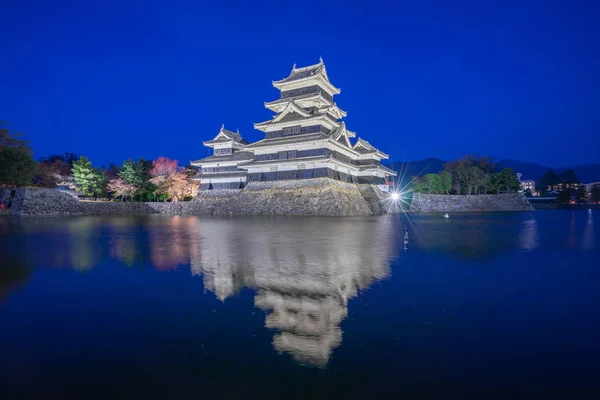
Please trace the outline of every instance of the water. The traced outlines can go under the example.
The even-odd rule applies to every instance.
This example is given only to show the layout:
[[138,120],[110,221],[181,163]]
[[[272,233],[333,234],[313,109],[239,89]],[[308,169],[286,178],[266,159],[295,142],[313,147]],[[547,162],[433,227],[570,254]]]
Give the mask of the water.
[[504,398],[565,396],[581,399],[600,395],[600,265],[599,261],[600,219],[599,211],[539,211],[534,213],[420,217],[328,218],[89,217],[32,219],[0,219],[0,388],[3,399],[40,398],[236,398],[369,399],[377,396],[415,398]]

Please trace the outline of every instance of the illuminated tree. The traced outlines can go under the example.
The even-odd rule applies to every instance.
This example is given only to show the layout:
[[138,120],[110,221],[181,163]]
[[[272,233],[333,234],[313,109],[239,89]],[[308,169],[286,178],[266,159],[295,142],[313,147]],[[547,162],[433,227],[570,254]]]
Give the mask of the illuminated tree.
[[110,180],[107,186],[107,190],[112,193],[114,197],[120,197],[122,202],[124,198],[128,197],[132,198],[138,189],[134,185],[124,182],[121,178],[116,178]]
[[93,168],[92,164],[87,157],[82,157],[73,163],[72,172],[73,179],[78,191],[89,196],[96,196],[96,197],[102,193],[106,184],[106,177],[103,170]]

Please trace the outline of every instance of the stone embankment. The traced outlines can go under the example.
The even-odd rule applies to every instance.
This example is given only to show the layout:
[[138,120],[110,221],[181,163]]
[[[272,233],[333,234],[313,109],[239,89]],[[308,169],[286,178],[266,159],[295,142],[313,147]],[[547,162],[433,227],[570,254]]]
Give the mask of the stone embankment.
[[514,193],[483,195],[442,195],[414,193],[410,209],[411,212],[492,212],[509,211],[516,212],[535,210],[529,202],[522,193]]
[[53,190],[33,187],[17,188],[11,203],[11,214],[24,216],[29,215],[113,215],[158,214],[181,215],[298,215],[333,216],[358,216],[379,215],[386,212],[382,203],[385,195],[375,186],[346,183],[325,178],[309,180],[250,183],[244,190],[220,190],[202,191],[193,201],[164,203],[154,202],[149,203],[129,202],[98,202],[80,201],[67,194]]

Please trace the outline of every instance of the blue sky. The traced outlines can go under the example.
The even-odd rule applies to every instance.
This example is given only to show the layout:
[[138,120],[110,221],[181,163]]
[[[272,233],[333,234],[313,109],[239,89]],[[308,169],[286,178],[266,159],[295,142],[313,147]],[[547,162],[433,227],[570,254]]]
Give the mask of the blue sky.
[[294,62],[299,66],[315,63],[323,56],[331,81],[343,91],[335,100],[348,113],[347,126],[398,161],[437,157],[448,160],[469,153],[561,166],[600,161],[600,3],[543,0],[509,1],[228,2],[107,0],[101,1],[0,1],[0,119],[30,137],[36,156],[70,152],[89,156],[96,166],[129,158],[168,156],[184,163],[207,155],[201,141],[211,139],[223,123],[252,142],[264,136],[252,126],[273,116],[262,104],[279,96],[271,81],[287,77]]

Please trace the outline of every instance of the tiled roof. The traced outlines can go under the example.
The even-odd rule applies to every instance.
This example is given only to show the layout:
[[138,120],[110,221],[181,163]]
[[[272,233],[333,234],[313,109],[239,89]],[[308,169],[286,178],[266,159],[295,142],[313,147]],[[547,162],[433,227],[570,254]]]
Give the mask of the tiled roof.
[[198,174],[193,177],[194,180],[202,180],[214,178],[222,178],[226,177],[237,178],[247,176],[247,171],[237,171],[235,172],[231,172],[213,173],[201,174],[203,173]]
[[[290,97],[277,99],[273,101],[264,103],[267,105],[273,105],[282,103],[286,103],[293,100],[296,101],[307,99],[321,95],[321,91],[317,93],[311,93]],[[327,98],[323,97],[326,100],[331,103]]]
[[306,142],[317,140],[328,139],[331,137],[327,134],[323,133],[316,133],[312,134],[297,135],[270,139],[265,139],[248,145],[249,148],[264,147],[275,145]]
[[235,161],[252,160],[254,156],[253,152],[243,151],[234,151],[231,155],[219,156],[214,155],[198,160],[191,162],[194,164],[198,163],[221,162]]
[[270,160],[254,161],[250,163],[244,165],[244,167],[265,164],[275,164],[291,162],[296,163],[300,163],[318,160],[325,160],[331,158],[328,154],[323,156],[304,157],[289,159],[278,159]]
[[324,65],[321,61],[320,63],[313,65],[301,68],[296,68],[292,69],[292,71],[289,76],[276,82],[279,83],[289,82],[309,77],[321,73]]

